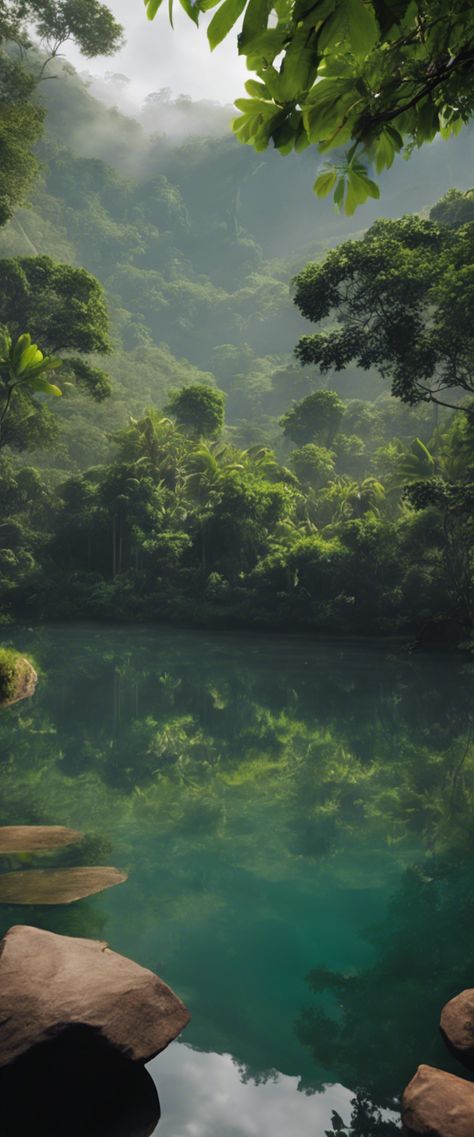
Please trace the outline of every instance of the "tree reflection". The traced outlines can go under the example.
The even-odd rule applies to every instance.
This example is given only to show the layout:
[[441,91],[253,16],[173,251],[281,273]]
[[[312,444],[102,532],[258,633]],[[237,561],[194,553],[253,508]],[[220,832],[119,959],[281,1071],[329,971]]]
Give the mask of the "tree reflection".
[[366,933],[373,950],[373,964],[364,970],[348,975],[322,967],[315,967],[307,978],[315,1000],[301,1012],[296,1025],[299,1041],[311,1052],[316,1068],[316,1077],[308,1080],[308,1087],[319,1088],[328,1075],[346,1084],[363,1086],[376,1107],[392,1107],[420,1062],[452,1069],[452,1061],[443,1046],[437,1030],[441,1007],[456,992],[472,985],[472,960],[474,952],[474,901],[469,865],[457,855],[445,855],[426,859],[405,872],[401,886],[393,897],[384,922]]
[[331,1129],[325,1131],[325,1137],[400,1137],[400,1130],[398,1125],[390,1119],[383,1118],[380,1110],[376,1109],[364,1091],[357,1091],[351,1103],[352,1110],[350,1120],[347,1125],[336,1111],[333,1111],[331,1119]]
[[[377,1109],[390,1107],[420,1061],[436,1063],[436,1029],[441,1003],[473,980],[464,962],[474,955],[474,908],[467,869],[474,847],[474,747],[472,742],[473,668],[464,659],[393,657],[385,647],[303,643],[286,639],[85,628],[36,631],[20,645],[38,659],[44,674],[36,699],[0,717],[2,822],[70,825],[87,830],[88,863],[112,863],[131,872],[120,901],[127,917],[116,925],[116,949],[134,955],[133,928],[139,928],[141,963],[165,973],[178,989],[191,989],[194,999],[193,1042],[204,1048],[231,1052],[253,1078],[272,1067],[303,1076],[310,1090],[331,1081],[366,1090],[380,1128]],[[1,909],[2,927],[22,921],[69,934],[109,939],[104,903],[100,900],[60,911]],[[297,1043],[290,1030],[303,1000],[301,981],[313,935],[325,942],[311,974],[312,1003],[298,1016]],[[234,997],[235,951],[249,963],[248,1010]],[[361,967],[360,933],[367,911],[377,912],[377,925],[366,932],[373,960]],[[48,856],[51,868],[76,864],[76,849]],[[319,908],[324,890],[338,895],[338,907]],[[394,892],[388,914],[379,919],[389,892]],[[248,1031],[249,1011],[255,1012],[256,1028]],[[350,938],[339,951],[337,935]],[[340,959],[357,960],[344,971]],[[196,954],[201,982],[196,990]]]

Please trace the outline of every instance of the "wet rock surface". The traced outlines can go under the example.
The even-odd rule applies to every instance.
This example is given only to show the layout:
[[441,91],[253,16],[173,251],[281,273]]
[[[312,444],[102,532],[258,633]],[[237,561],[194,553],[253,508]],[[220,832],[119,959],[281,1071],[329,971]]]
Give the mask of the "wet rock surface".
[[444,1071],[422,1064],[404,1092],[402,1102],[402,1120],[407,1134],[425,1135],[425,1137],[474,1137],[474,1084]]
[[107,944],[98,941],[59,935],[28,926],[18,925],[10,929],[0,944],[0,1067],[7,1065],[40,1044],[62,1036],[72,1027],[89,1027],[118,1053],[136,1062],[145,1063],[165,1048],[186,1026],[190,1017],[185,1005],[157,975],[111,950]]
[[449,1048],[462,1063],[470,1070],[474,1072],[474,989],[467,989],[445,1004],[441,1013],[440,1026],[442,1035]]

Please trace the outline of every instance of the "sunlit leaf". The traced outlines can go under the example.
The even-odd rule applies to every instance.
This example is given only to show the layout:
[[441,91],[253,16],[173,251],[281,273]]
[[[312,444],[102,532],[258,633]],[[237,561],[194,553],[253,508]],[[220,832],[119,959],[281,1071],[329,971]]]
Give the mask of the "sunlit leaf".
[[325,197],[332,191],[337,179],[337,169],[332,169],[323,172],[318,176],[314,184],[314,192],[320,197]]
[[161,5],[162,0],[145,0],[146,11],[147,17],[150,21],[154,19]]
[[207,33],[210,46],[212,50],[224,39],[234,25],[245,8],[246,0],[224,0],[210,22]]

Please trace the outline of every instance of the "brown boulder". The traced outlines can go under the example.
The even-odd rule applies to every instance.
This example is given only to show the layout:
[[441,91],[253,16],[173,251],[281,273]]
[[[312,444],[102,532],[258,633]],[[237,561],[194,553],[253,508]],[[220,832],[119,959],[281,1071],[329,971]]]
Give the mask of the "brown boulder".
[[83,837],[82,832],[55,825],[14,825],[14,826],[0,826],[0,854],[12,854],[20,852],[37,852],[48,851],[81,841]]
[[422,1064],[404,1092],[402,1102],[402,1118],[406,1131],[410,1134],[425,1135],[425,1137],[474,1137],[474,1084],[438,1069]]
[[186,1026],[190,1017],[186,1007],[157,975],[109,949],[107,944],[92,940],[62,936],[29,926],[15,926],[9,930],[0,944],[0,1067],[8,1064],[35,1046],[80,1026],[89,1027],[120,1053],[137,1062],[147,1062],[166,1047]]
[[59,905],[68,904],[100,892],[106,889],[125,882],[128,875],[111,866],[83,866],[67,869],[40,869],[16,871],[0,874],[0,904],[15,905]]
[[441,1015],[440,1027],[443,1037],[449,1048],[467,1068],[474,1071],[474,989],[467,989],[444,1005]]

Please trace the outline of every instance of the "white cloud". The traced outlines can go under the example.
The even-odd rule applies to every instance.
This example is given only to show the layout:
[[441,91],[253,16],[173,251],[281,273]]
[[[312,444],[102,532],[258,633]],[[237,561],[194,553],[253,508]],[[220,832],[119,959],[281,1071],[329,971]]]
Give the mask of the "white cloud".
[[278,1074],[275,1080],[264,1084],[242,1083],[237,1067],[230,1056],[197,1051],[181,1043],[175,1043],[149,1065],[148,1069],[156,1082],[161,1101],[162,1117],[156,1137],[279,1137],[315,1137],[328,1129],[332,1110],[337,1110],[346,1120],[350,1115],[351,1092],[340,1085],[328,1086],[323,1094],[306,1095],[297,1091],[298,1078]]
[[244,81],[248,75],[243,60],[238,57],[235,30],[212,54],[209,49],[204,20],[197,29],[182,10],[178,0],[174,3],[174,32],[168,22],[168,7],[165,1],[153,23],[148,21],[142,0],[108,0],[108,6],[125,28],[126,46],[113,57],[86,61],[71,45],[66,53],[69,60],[81,71],[87,69],[102,75],[110,71],[122,73],[130,77],[133,95],[139,103],[150,92],[169,86],[175,95],[182,93],[190,95],[195,99],[210,99],[223,103],[230,103],[243,92]]

